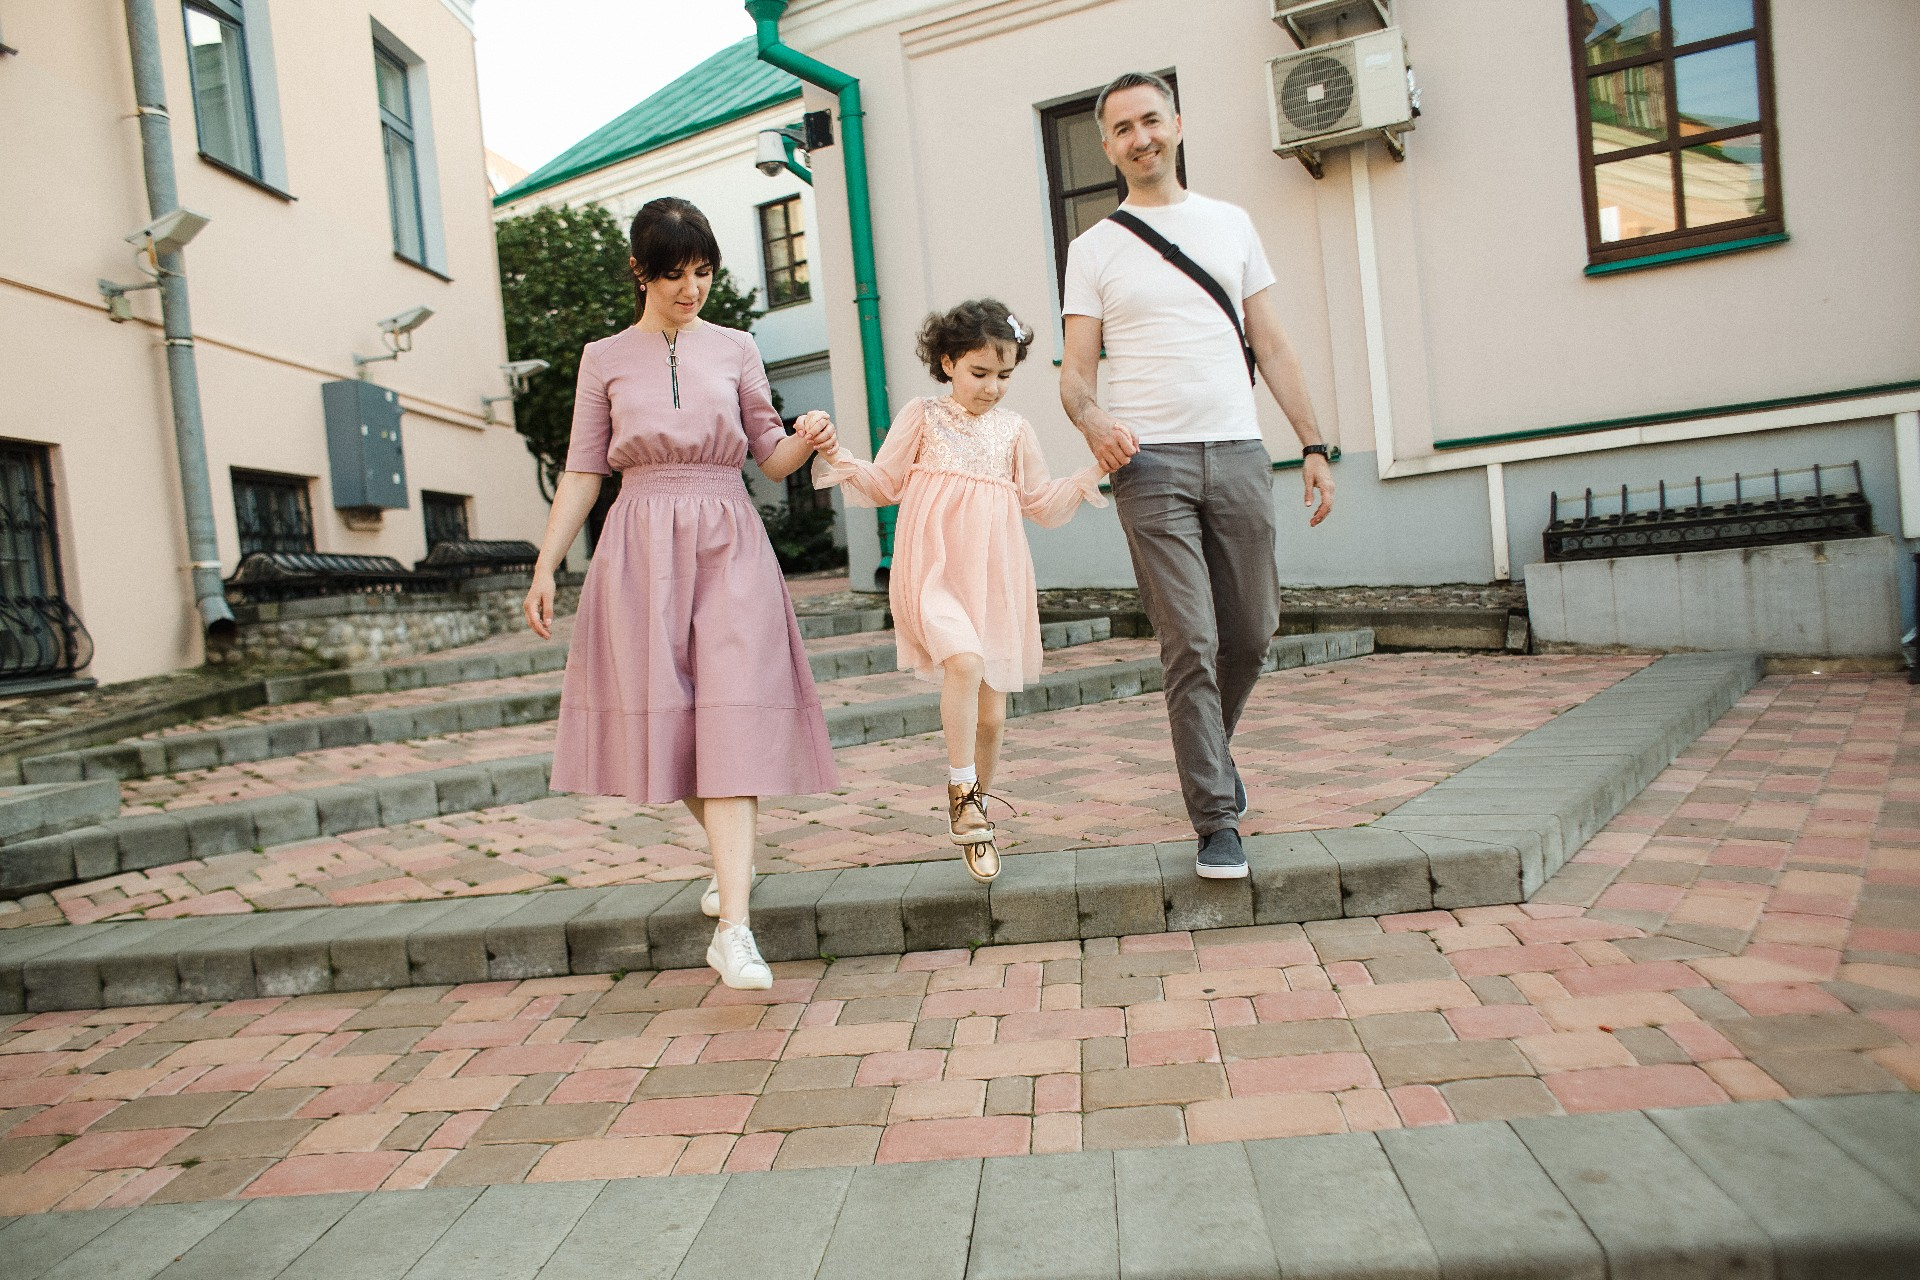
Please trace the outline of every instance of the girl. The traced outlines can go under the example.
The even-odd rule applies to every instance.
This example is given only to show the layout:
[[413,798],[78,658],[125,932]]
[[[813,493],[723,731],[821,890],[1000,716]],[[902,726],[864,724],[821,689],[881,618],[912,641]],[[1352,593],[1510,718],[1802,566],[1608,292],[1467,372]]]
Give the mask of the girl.
[[706,959],[730,988],[767,989],[773,981],[748,925],[758,796],[829,791],[836,782],[824,720],[780,567],[740,472],[749,449],[768,478],[780,480],[807,462],[815,435],[785,435],[756,346],[747,334],[699,321],[721,254],[705,217],[688,201],[662,197],[643,206],[632,223],[630,268],[637,284],[640,319],[627,330],[587,345],[581,359],[570,448],[524,608],[532,629],[546,638],[553,617],[554,573],[613,467],[623,475],[584,584],[563,687],[551,786],[652,804],[683,800],[707,834],[715,873],[701,906],[719,921]]
[[999,406],[1014,367],[1024,359],[1033,336],[999,301],[985,298],[928,317],[918,336],[917,352],[935,381],[952,385],[949,396],[914,400],[901,411],[872,463],[839,449],[829,423],[801,420],[817,435],[820,452],[812,471],[816,487],[842,486],[850,502],[864,507],[900,503],[889,586],[900,666],[941,685],[941,714],[949,762],[947,801],[950,836],[960,847],[969,873],[982,884],[996,877],[1001,863],[983,801],[996,768],[1005,716],[1005,696],[1040,673],[1042,657],[1033,567],[1020,516],[1049,528],[1065,524],[1082,500],[1104,508],[1097,466],[1051,482],[1040,446],[1025,418]]

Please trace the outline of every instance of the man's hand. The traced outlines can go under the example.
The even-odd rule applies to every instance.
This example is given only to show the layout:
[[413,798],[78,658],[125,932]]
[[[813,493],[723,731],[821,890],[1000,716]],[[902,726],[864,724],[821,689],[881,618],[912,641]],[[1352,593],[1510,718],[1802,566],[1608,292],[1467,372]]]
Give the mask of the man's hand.
[[1109,475],[1125,466],[1140,449],[1135,432],[1124,423],[1109,419],[1106,424],[1091,423],[1082,430],[1096,461],[1103,471]]
[[1334,486],[1328,461],[1323,455],[1309,454],[1303,460],[1303,474],[1304,506],[1315,508],[1309,520],[1309,527],[1317,526],[1330,515],[1333,508]]

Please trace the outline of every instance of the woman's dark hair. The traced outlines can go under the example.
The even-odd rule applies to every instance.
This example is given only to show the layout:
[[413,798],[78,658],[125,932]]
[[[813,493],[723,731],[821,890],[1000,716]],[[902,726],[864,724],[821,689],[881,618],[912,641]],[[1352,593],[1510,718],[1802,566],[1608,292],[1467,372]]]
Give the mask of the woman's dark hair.
[[1034,336],[1033,331],[1015,318],[1003,302],[989,298],[964,302],[943,313],[929,314],[918,334],[916,352],[937,382],[951,382],[943,366],[943,359],[958,360],[969,352],[991,345],[1012,348],[1016,365],[1024,360]]
[[636,312],[644,311],[643,283],[682,268],[708,264],[717,272],[721,266],[721,252],[706,217],[694,204],[681,198],[663,197],[647,202],[634,216],[630,231],[631,254],[636,264]]

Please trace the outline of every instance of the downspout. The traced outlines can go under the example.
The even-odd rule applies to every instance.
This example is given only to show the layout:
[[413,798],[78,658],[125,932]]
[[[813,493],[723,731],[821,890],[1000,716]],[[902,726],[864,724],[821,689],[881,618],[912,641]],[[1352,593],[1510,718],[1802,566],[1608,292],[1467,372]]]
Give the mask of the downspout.
[[[178,250],[158,257],[164,338],[193,593],[207,636],[231,635],[236,623],[224,595],[212,505],[183,253]],[[124,0],[150,216],[156,218],[179,207],[156,19],[151,0]]]
[[781,138],[784,151],[784,165],[787,170],[808,185],[812,186],[812,175],[810,170],[799,163],[796,157],[798,144],[793,137],[787,135],[783,132]]
[[[778,24],[787,7],[787,0],[746,0],[746,8],[755,21],[759,59],[837,95],[841,125],[849,224],[870,444],[876,454],[884,440],[891,420],[886,384],[863,121],[859,80],[787,46],[780,40]],[[878,511],[881,568],[889,567],[897,508],[887,507]]]

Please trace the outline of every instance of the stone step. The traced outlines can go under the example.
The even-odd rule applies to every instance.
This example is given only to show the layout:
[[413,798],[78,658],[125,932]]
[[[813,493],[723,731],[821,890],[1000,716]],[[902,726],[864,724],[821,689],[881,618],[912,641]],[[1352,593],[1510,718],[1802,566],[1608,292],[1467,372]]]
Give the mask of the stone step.
[[[15,898],[76,883],[172,863],[546,798],[551,767],[551,752],[493,760],[115,820],[0,848],[0,898]],[[1138,695],[1159,688],[1160,666],[1155,659],[1051,673],[1009,698],[1009,715],[1020,716]],[[844,747],[938,730],[938,694],[925,694],[827,709],[825,716],[831,744]],[[1372,648],[1370,637],[1364,632],[1326,636],[1277,638],[1269,648],[1267,671],[1361,656]],[[1095,628],[1075,629],[1063,625],[1054,634],[1063,641],[1083,634],[1092,643]],[[272,743],[271,732],[264,726],[244,731],[254,736],[243,741]],[[404,713],[442,713],[461,704],[441,704]],[[509,695],[517,704],[541,695]]]
[[1480,1276],[1549,1280],[1649,1275],[1913,1277],[1920,1264],[1920,1095],[1890,1094],[1787,1102],[1767,1101],[1158,1148],[763,1172],[228,1200],[35,1215],[0,1226],[0,1269],[10,1276],[244,1276],[252,1280],[423,1280],[475,1276],[583,1280],[625,1273],[688,1280],[743,1276],[830,1277],[840,1280],[1119,1280],[1120,1276],[1206,1279]]
[[[21,762],[21,772],[28,783],[63,783],[91,779],[133,780],[292,756],[329,748],[411,740],[552,720],[559,714],[560,690],[556,687],[405,707],[386,708],[134,740],[29,758]],[[482,671],[499,658],[532,658],[532,672],[550,671],[555,652],[564,667],[565,647],[464,659],[435,659],[404,667],[367,669],[376,672],[410,671],[417,683],[385,686],[380,692],[470,681],[438,679]],[[889,644],[810,655],[813,678],[820,683],[894,671],[897,667],[895,646]],[[1053,650],[1093,643],[1109,638],[1105,618],[1079,622],[1046,624],[1041,629],[1043,649]],[[319,696],[349,696],[369,690],[338,690]],[[341,677],[356,677],[362,673],[342,672]],[[0,829],[0,844],[9,838]]]
[[[1248,837],[1249,878],[1232,882],[1196,878],[1191,842],[1009,855],[999,878],[983,889],[953,860],[762,876],[753,893],[754,927],[763,955],[775,961],[1054,941],[1379,915],[1525,902],[1586,838],[1637,794],[1650,758],[1673,755],[1702,730],[1670,732],[1674,716],[1703,728],[1758,678],[1756,654],[1663,659],[1613,688],[1647,678],[1585,721],[1594,738],[1619,753],[1537,756],[1525,737],[1493,754],[1499,784],[1460,783],[1469,769],[1422,794],[1459,800],[1391,826],[1412,800],[1374,826]],[[691,881],[222,917],[15,930],[0,935],[0,1012],[60,1010],[700,966],[713,925],[698,909],[704,879]],[[1530,757],[1546,761],[1538,784],[1528,782]]]
[[0,787],[0,845],[22,842],[109,820],[118,814],[120,803],[118,787],[109,779],[85,782],[79,781]]

